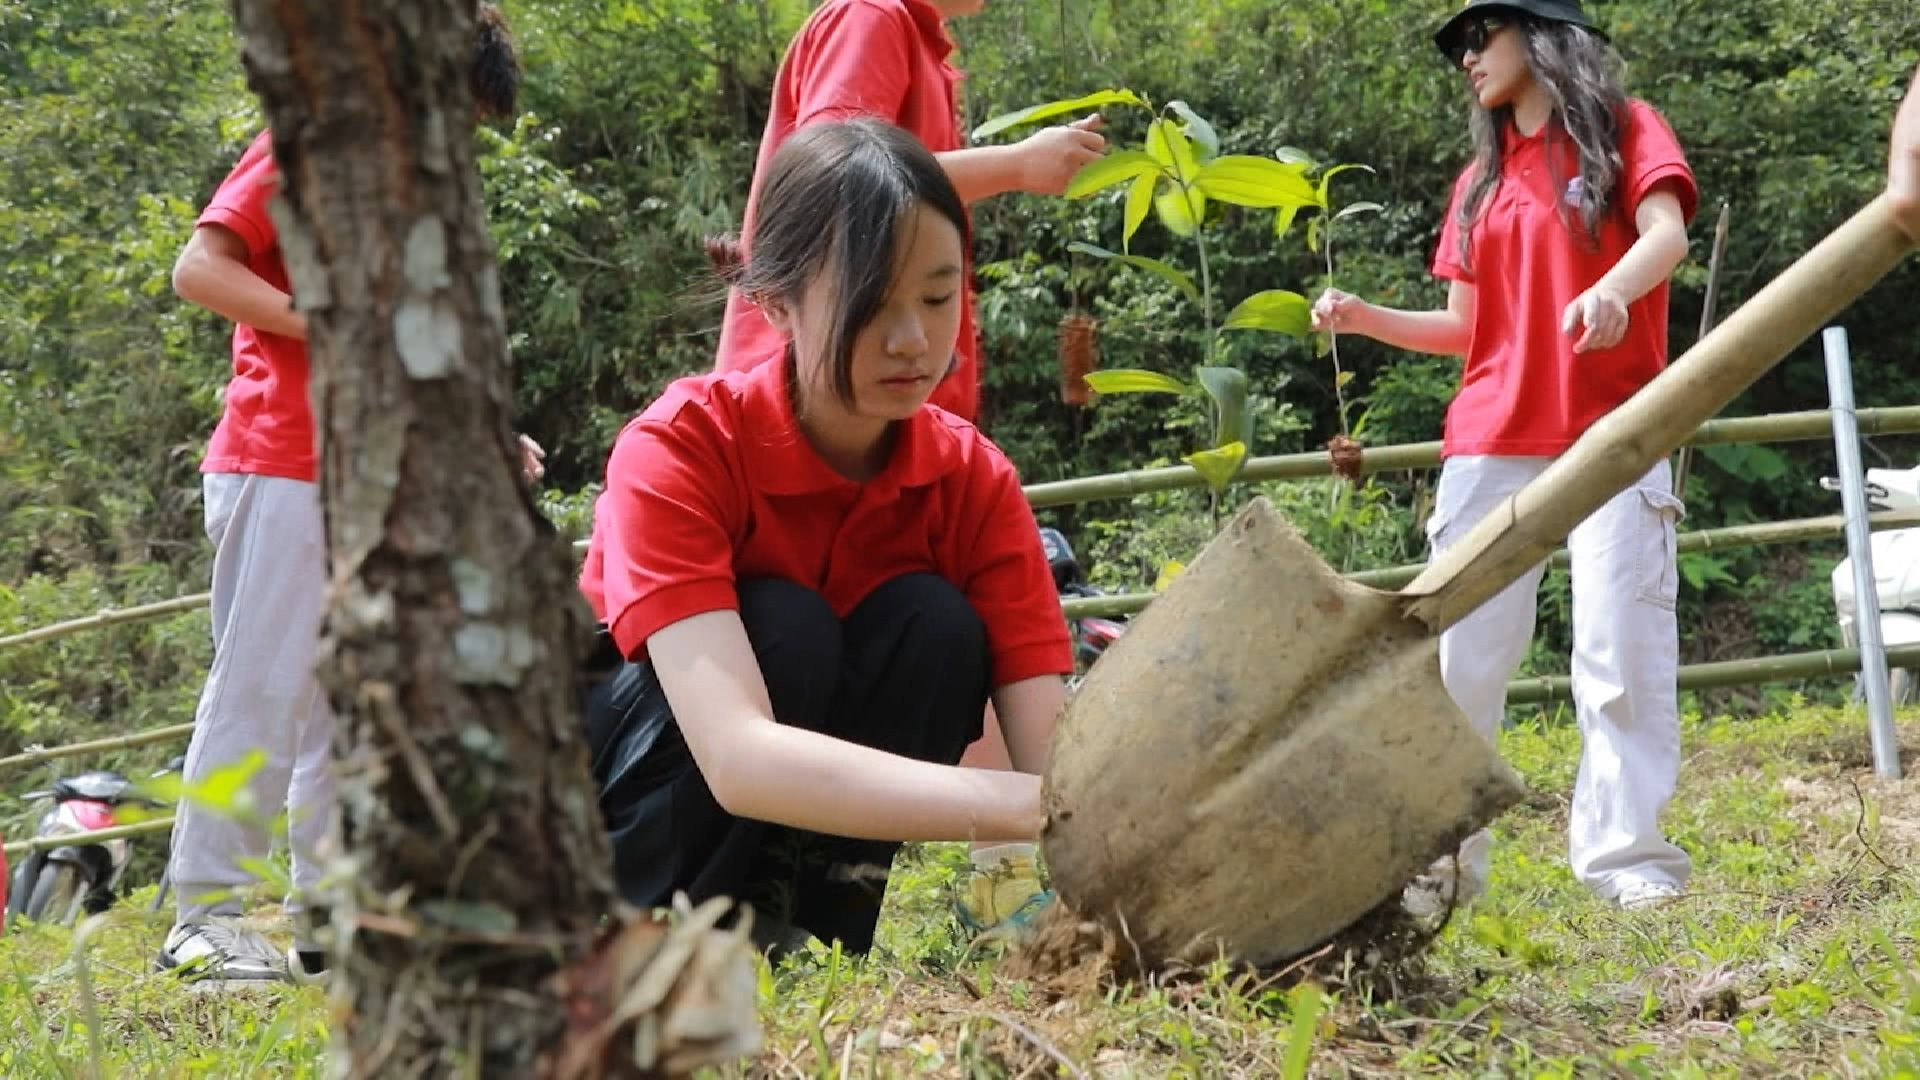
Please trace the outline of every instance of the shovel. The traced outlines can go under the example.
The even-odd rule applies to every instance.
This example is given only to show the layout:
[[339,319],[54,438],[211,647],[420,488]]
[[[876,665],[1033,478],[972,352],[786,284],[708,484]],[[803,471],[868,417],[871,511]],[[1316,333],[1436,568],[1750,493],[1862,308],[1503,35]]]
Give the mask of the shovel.
[[1147,962],[1225,956],[1257,967],[1278,963],[1313,949],[1398,893],[1409,879],[1521,798],[1523,785],[1456,708],[1440,680],[1438,634],[1550,555],[1580,521],[1630,485],[1792,349],[1898,263],[1912,245],[1880,199],[1864,208],[1576,443],[1396,595],[1349,583],[1328,567],[1264,500],[1254,500],[1097,662],[1057,727],[1046,787],[1045,853],[1057,892],[1076,913],[1111,925]]

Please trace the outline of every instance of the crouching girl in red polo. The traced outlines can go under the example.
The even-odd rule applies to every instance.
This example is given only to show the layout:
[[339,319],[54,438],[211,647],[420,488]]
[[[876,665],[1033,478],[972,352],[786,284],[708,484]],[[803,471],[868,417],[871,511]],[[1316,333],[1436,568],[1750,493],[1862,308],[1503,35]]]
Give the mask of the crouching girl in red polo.
[[[776,921],[861,952],[870,947],[891,859],[902,840],[1032,840],[1043,824],[1039,781],[1072,659],[1064,621],[1014,467],[969,423],[926,402],[953,363],[962,316],[966,235],[965,207],[933,156],[908,134],[876,120],[811,125],[789,138],[767,167],[751,250],[735,283],[791,341],[783,359],[747,370],[680,380],[620,434],[612,453],[580,586],[626,662],[590,694],[588,738],[622,894],[635,905],[727,895],[754,903],[763,924]],[[1015,772],[955,768],[991,699],[1007,727]]]
[[[1465,356],[1461,385],[1446,417],[1442,473],[1428,530],[1434,551],[1444,550],[1662,369],[1667,359],[1667,278],[1687,250],[1686,225],[1698,201],[1694,181],[1673,134],[1654,109],[1623,94],[1618,56],[1572,0],[1472,1],[1440,30],[1435,41],[1469,81],[1476,157],[1457,182],[1432,269],[1451,284],[1445,311],[1409,312],[1384,309],[1331,290],[1315,305],[1316,326],[1358,332],[1406,349]],[[1677,895],[1689,873],[1689,857],[1662,835],[1658,820],[1674,790],[1679,766],[1675,528],[1682,511],[1664,461],[1576,528],[1571,536],[1573,599],[1573,683],[1584,748],[1570,815],[1570,858],[1575,876],[1600,896],[1633,908]],[[1500,730],[1505,687],[1530,645],[1542,565],[1442,635],[1441,662],[1446,686],[1467,717],[1490,739]],[[1483,831],[1409,889],[1407,906],[1422,913],[1485,890],[1490,842]]]

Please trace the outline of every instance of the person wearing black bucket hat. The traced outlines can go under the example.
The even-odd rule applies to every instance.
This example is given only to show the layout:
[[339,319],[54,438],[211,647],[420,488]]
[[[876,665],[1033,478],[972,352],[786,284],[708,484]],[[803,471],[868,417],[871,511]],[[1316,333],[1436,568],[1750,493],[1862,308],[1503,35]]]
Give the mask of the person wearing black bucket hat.
[[1607,37],[1588,17],[1577,0],[1471,0],[1436,31],[1432,40],[1455,66],[1461,66],[1465,53],[1471,49],[1478,52],[1487,41],[1486,22],[1503,16],[1524,15],[1543,22],[1557,22],[1583,28],[1604,41]]
[[[1667,362],[1667,279],[1687,251],[1686,224],[1699,200],[1692,175],[1673,133],[1653,107],[1625,96],[1621,59],[1579,3],[1568,0],[1472,0],[1440,26],[1433,42],[1468,82],[1475,160],[1457,180],[1432,269],[1451,284],[1445,311],[1397,312],[1330,289],[1314,306],[1315,329],[1358,332],[1398,347],[1465,358],[1459,389],[1447,412],[1441,477],[1427,531],[1434,551],[1444,550],[1541,472],[1592,424],[1651,380]],[[1600,508],[1571,534],[1575,695],[1584,751],[1569,817],[1569,858],[1576,877],[1597,895],[1628,908],[1652,907],[1678,896],[1691,871],[1688,855],[1664,837],[1658,821],[1675,788],[1679,769],[1675,531],[1682,509],[1664,460],[1635,485]],[[1491,740],[1504,718],[1504,689],[1530,645],[1542,565],[1441,636],[1441,666],[1449,692],[1475,727]],[[1436,912],[1485,891],[1491,842],[1482,831],[1408,887],[1404,903],[1417,914]]]

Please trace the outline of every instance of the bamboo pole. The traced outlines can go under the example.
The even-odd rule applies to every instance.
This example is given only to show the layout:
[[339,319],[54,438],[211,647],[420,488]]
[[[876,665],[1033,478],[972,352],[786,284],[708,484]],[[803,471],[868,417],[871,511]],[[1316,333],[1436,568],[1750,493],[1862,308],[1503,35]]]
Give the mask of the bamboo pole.
[[67,757],[136,747],[189,737],[195,724],[188,722],[148,730],[131,734],[93,740],[61,746],[30,749],[14,755],[0,758],[0,768],[17,765],[32,765]]
[[[161,618],[169,615],[202,609],[210,605],[211,592],[203,592],[124,609],[104,609],[94,614],[0,638],[0,649],[55,639],[89,630]],[[585,552],[588,541],[574,541],[573,548],[576,553]]]
[[0,638],[0,649],[54,639],[83,631],[142,621],[206,607],[210,601],[210,593],[203,592],[124,609],[104,609],[91,615]]
[[[1032,484],[1024,489],[1034,509],[1132,497],[1143,494],[1201,487],[1206,483],[1193,468],[1182,465]],[[1700,426],[1686,444],[1692,446],[1805,441],[1831,437],[1831,417],[1825,410],[1712,420]],[[1330,459],[1325,450],[1250,459],[1235,482],[1250,483],[1308,479],[1330,475]],[[1437,441],[1365,449],[1362,459],[1362,473],[1371,473],[1434,468],[1440,463],[1441,444]],[[1872,435],[1920,432],[1920,405],[1859,410],[1862,435]]]
[[[1820,517],[1726,527],[1679,533],[1675,549],[1680,553],[1774,545],[1835,538],[1844,533],[1845,519],[1841,514]],[[1137,613],[1152,601],[1154,593],[1126,593],[1098,597],[1072,598],[1062,601],[1067,617],[1115,617]],[[1424,563],[1348,573],[1346,578],[1378,589],[1398,589],[1416,577],[1426,567]],[[1872,513],[1868,519],[1871,531],[1920,527],[1920,510],[1907,509]],[[1565,570],[1571,557],[1564,547],[1551,554],[1552,566]]]
[[[1141,494],[1201,487],[1206,483],[1192,468],[1183,465],[1032,484],[1023,489],[1035,509],[1130,497]],[[1714,420],[1700,426],[1687,445],[1698,446],[1800,441],[1830,437],[1831,415],[1822,410]],[[210,593],[201,593],[132,608],[104,610],[96,614],[0,638],[0,649],[50,640],[87,630],[157,618],[208,606]],[[1323,451],[1251,459],[1235,482],[1250,483],[1310,479],[1330,474],[1329,456]],[[1440,442],[1426,442],[1366,449],[1362,461],[1363,474],[1432,468],[1440,464]],[[1920,433],[1920,405],[1857,410],[1859,426],[1862,436]],[[586,550],[585,540],[573,544],[576,553]]]
[[[1725,251],[1730,229],[1730,203],[1723,200],[1715,229],[1701,317],[1696,342],[1705,337],[1712,329],[1716,320],[1717,301]],[[1693,446],[1682,446],[1677,455],[1674,467],[1672,489],[1676,495],[1685,498],[1693,454]]]
[[[1860,650],[1838,649],[1786,654],[1768,657],[1698,664],[1680,668],[1677,684],[1681,692],[1846,675],[1860,670]],[[1570,676],[1546,676],[1515,680],[1508,685],[1507,705],[1539,705],[1572,700]],[[1920,643],[1887,648],[1887,662],[1892,667],[1920,666]]]
[[174,817],[170,815],[141,822],[86,832],[63,834],[33,838],[4,845],[4,854],[11,859],[38,851],[69,846],[83,846],[170,830],[174,822]]

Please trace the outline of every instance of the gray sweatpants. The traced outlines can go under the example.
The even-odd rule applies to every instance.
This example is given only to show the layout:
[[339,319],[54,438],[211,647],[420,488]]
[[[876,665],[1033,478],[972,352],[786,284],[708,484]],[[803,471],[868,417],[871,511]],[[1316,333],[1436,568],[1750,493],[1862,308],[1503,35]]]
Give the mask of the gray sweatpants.
[[[214,658],[198,704],[184,775],[189,786],[259,750],[265,759],[250,781],[253,810],[264,821],[287,809],[294,889],[290,909],[319,881],[327,854],[335,801],[330,749],[335,721],[314,677],[326,579],[325,534],[317,484],[284,478],[218,473],[203,476],[205,529],[215,548],[211,590]],[[230,814],[181,800],[172,836],[170,871],[179,899],[178,923],[240,912],[239,889],[258,879],[245,864],[268,856],[271,836],[260,824],[238,821]]]

